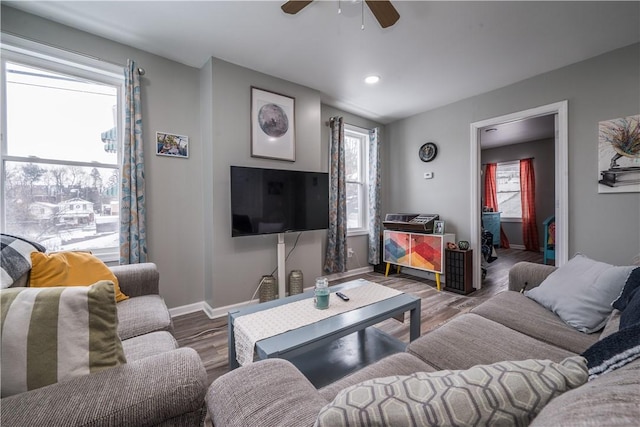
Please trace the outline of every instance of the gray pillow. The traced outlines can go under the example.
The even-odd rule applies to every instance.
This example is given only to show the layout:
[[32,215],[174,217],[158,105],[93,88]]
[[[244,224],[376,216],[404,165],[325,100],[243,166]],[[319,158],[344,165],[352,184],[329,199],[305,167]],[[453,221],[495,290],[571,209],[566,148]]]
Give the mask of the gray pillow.
[[454,425],[477,426],[495,425],[516,426],[528,425],[549,401],[567,391],[583,385],[587,379],[586,359],[575,356],[558,363],[547,360],[506,361],[488,365],[480,365],[461,371],[418,372],[407,376],[394,376],[369,380],[342,390],[335,399],[321,410],[314,427],[359,426],[450,426]]
[[556,314],[567,324],[582,332],[589,333],[595,332],[603,328],[613,309],[612,304],[620,294],[628,277],[635,267],[631,266],[618,267],[602,262],[594,261],[581,254],[577,254],[569,262],[552,273],[537,287],[525,292],[525,295]]

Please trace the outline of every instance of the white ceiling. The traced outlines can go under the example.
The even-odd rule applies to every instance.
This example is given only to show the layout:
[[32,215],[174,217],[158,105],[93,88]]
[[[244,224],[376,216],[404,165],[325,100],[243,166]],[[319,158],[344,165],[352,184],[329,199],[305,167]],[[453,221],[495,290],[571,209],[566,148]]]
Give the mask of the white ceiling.
[[[640,41],[640,5],[638,1],[616,2],[501,1],[471,2],[392,1],[401,17],[393,27],[381,29],[368,9],[364,9],[365,30],[361,30],[362,6],[358,1],[342,0],[340,16],[337,1],[316,1],[294,16],[282,13],[280,1],[2,1],[10,6],[198,68],[212,56],[318,90],[324,103],[384,124],[501,87]],[[363,78],[369,74],[379,74],[383,79],[375,86],[364,85]]]

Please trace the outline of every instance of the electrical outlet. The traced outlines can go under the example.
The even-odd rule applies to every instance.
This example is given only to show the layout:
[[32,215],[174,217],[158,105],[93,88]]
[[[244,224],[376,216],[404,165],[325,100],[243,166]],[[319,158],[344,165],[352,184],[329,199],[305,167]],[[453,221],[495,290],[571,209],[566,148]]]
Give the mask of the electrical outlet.
[[348,248],[347,253],[348,258],[351,258],[353,256],[354,252],[353,248]]

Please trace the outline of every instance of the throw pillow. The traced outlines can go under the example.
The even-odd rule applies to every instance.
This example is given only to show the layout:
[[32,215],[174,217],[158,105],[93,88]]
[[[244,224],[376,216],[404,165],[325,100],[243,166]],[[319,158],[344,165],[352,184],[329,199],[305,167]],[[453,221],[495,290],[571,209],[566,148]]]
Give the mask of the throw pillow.
[[583,357],[575,356],[558,363],[542,360],[510,361],[475,367],[462,371],[419,372],[408,376],[394,376],[369,380],[342,390],[333,401],[321,410],[316,421],[315,426],[395,426],[494,425],[527,425],[551,399],[586,382],[587,378],[586,362]]
[[39,244],[28,240],[24,238],[5,234],[0,234],[0,262],[1,266],[0,273],[0,289],[4,289],[9,287],[17,280],[30,270],[32,266],[30,253],[35,252],[43,252],[47,249]]
[[0,326],[2,331],[1,340],[2,349],[1,370],[2,375],[1,390],[2,398],[126,363],[122,345],[117,333],[118,320],[113,282],[101,281],[91,286],[40,288],[13,288],[2,290],[0,294],[1,312]]
[[101,280],[108,280],[114,283],[116,294],[116,301],[119,302],[129,298],[120,291],[118,280],[111,270],[98,258],[87,252],[74,252],[68,251],[49,254],[37,253],[32,253],[31,256],[33,266],[31,270],[30,281],[30,287],[75,286],[86,286]]
[[595,332],[603,328],[613,309],[611,305],[620,294],[634,266],[617,267],[606,263],[592,260],[582,254],[578,254],[567,263],[553,272],[537,287],[525,292],[526,296],[537,302],[560,317],[567,324],[582,332],[589,333]]

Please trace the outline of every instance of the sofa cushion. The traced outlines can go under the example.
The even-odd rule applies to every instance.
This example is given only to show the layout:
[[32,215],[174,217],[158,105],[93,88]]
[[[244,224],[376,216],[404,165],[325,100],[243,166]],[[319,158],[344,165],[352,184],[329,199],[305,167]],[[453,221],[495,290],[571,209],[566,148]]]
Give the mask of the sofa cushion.
[[179,347],[174,337],[168,331],[159,331],[138,336],[122,341],[123,350],[129,364],[130,363],[151,356],[174,350]]
[[316,426],[336,426],[340,425],[359,426],[386,425],[420,426],[483,425],[526,425],[554,398],[586,382],[586,361],[580,357],[572,357],[557,363],[546,360],[505,361],[490,365],[477,366],[461,371],[418,372],[407,376],[394,376],[369,380],[341,391],[336,398],[319,412]]
[[98,258],[87,252],[76,252],[66,251],[49,254],[35,252],[31,254],[31,258],[33,266],[31,271],[30,282],[30,287],[75,286],[86,286],[101,280],[109,280],[115,284],[116,296],[116,301],[122,301],[128,298],[120,289],[117,278],[105,264]]
[[532,422],[531,427],[568,426],[605,426],[609,427],[622,426],[636,426],[640,417],[640,360],[636,360],[630,364],[616,371],[601,376],[574,390],[568,392],[558,397],[548,404]]
[[613,309],[611,305],[620,294],[634,266],[616,267],[606,263],[592,260],[578,253],[575,257],[549,275],[540,286],[525,292],[526,296],[534,300],[558,315],[561,319],[571,326],[584,333],[591,333],[601,330]]
[[172,323],[170,314],[162,298],[158,295],[144,295],[128,299],[117,304],[119,322],[118,327],[118,333],[121,339],[124,340],[151,332],[164,330],[168,331],[172,331]]
[[414,356],[406,352],[392,355],[382,359],[323,388],[320,391],[321,395],[329,401],[334,399],[341,390],[364,381],[380,377],[385,377],[395,375],[408,375],[417,372],[432,372],[437,370]]
[[127,362],[117,332],[117,315],[113,282],[103,281],[87,287],[17,288],[3,289],[1,297],[2,315],[2,387],[2,397],[23,392],[116,366]]
[[4,289],[9,287],[28,273],[32,266],[31,255],[32,252],[43,252],[47,249],[36,243],[21,237],[4,234],[0,234],[0,289]]
[[596,342],[598,337],[594,335],[585,334],[576,330],[564,322],[556,315],[538,303],[518,292],[506,291],[494,296],[471,311],[473,313],[501,324],[536,339],[570,351],[576,353],[581,353]]
[[209,388],[206,396],[207,406],[212,418],[213,425],[226,427],[269,426],[311,426],[316,418],[320,409],[328,403],[302,373],[290,361],[274,358],[256,362],[231,371],[215,380]]
[[575,356],[576,353],[542,342],[475,314],[468,313],[457,317],[409,344],[407,351],[439,370],[447,369],[451,370],[466,369],[478,364],[489,364],[506,360],[547,359],[558,362],[568,357]]
[[621,312],[615,308],[612,313],[608,319],[602,332],[599,337],[599,341],[611,335],[619,330],[620,324],[620,318]]

